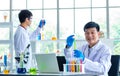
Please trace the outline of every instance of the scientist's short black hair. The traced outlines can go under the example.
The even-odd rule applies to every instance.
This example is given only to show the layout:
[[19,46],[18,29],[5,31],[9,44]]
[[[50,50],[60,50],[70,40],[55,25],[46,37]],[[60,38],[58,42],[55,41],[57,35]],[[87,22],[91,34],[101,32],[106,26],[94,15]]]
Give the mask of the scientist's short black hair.
[[21,10],[18,16],[19,16],[19,20],[21,23],[25,21],[26,18],[30,19],[31,15],[32,17],[33,15],[30,11],[25,9],[26,10]]
[[100,31],[100,27],[97,23],[93,22],[88,22],[84,27],[84,33],[86,29],[93,28],[95,27],[97,30],[98,31]]

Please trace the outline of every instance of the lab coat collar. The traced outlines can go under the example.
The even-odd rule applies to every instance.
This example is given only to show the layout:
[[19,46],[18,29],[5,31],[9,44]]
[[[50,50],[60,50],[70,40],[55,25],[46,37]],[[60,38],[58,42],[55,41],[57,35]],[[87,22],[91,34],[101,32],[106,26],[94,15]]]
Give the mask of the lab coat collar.
[[19,28],[23,31],[27,31],[28,30],[24,28],[20,25],[17,27]]
[[94,46],[89,49],[96,49],[100,47],[101,43],[100,39]]

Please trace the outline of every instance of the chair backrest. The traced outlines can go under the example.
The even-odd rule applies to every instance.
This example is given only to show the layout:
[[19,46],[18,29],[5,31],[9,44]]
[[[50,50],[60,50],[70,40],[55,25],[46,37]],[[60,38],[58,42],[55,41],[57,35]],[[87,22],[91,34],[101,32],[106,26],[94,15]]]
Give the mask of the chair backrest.
[[67,63],[66,62],[65,57],[63,56],[57,56],[57,59],[60,72],[61,71],[63,71],[63,64]]
[[119,76],[119,67],[120,59],[120,55],[112,55],[111,60],[112,65],[108,73],[109,76]]

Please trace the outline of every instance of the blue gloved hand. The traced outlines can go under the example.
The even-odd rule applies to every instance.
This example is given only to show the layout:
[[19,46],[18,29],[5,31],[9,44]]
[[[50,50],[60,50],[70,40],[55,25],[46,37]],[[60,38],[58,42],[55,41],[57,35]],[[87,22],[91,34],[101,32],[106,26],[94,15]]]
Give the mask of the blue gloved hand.
[[41,21],[40,19],[39,26],[41,29],[44,25],[45,27],[46,22],[43,18]]
[[67,45],[67,47],[71,47],[72,46],[75,39],[74,40],[74,35],[69,35],[71,36],[68,36],[66,41]]
[[83,62],[85,57],[83,54],[80,50],[74,50],[74,57],[82,59]]

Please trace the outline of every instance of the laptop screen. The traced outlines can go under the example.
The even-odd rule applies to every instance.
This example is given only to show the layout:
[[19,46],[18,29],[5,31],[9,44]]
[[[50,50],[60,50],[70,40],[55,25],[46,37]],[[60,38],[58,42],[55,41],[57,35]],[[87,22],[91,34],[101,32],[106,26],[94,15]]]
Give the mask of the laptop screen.
[[37,65],[39,72],[46,73],[51,73],[49,72],[53,73],[60,72],[59,69],[57,60],[56,55],[55,53],[46,53],[48,54],[43,53],[41,54],[35,54],[35,58],[36,58]]

